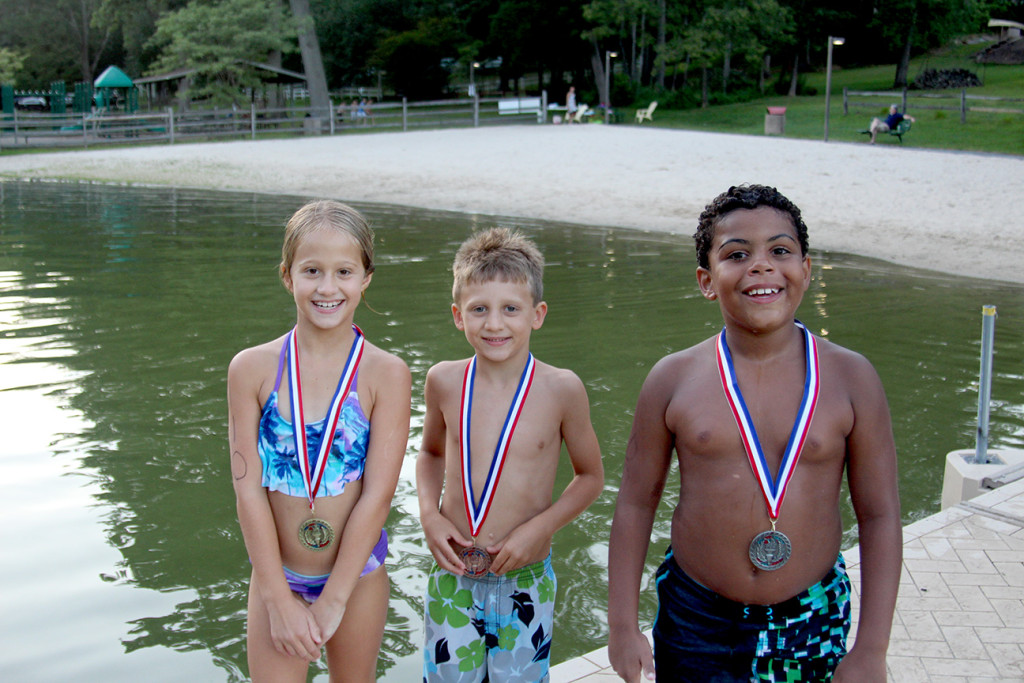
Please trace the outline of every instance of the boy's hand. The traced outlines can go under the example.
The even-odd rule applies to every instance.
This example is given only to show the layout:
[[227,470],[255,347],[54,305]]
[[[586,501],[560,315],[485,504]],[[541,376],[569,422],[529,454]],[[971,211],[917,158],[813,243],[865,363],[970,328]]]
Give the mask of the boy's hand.
[[438,512],[427,515],[421,514],[421,524],[430,550],[439,567],[460,576],[465,573],[465,567],[450,544],[454,543],[463,547],[469,547],[473,545],[472,540],[464,538],[453,523]]
[[832,679],[833,683],[884,683],[887,679],[886,663],[884,654],[880,657],[874,657],[866,651],[858,651],[855,645],[841,661],[835,670]]
[[630,633],[623,635],[616,635],[615,631],[610,632],[609,643],[609,660],[615,672],[620,678],[628,683],[638,683],[642,680],[655,680],[655,670],[651,645],[645,636],[637,629],[633,629]]
[[267,603],[271,632],[271,638],[276,650],[281,653],[301,658],[309,662],[317,661],[321,657],[320,646],[325,641],[321,637],[320,627],[306,603],[299,598],[289,598],[278,604]]
[[485,548],[493,558],[490,571],[495,574],[500,575],[527,565],[545,551],[550,541],[550,537],[543,532],[531,530],[529,521],[517,527],[507,536],[496,544]]

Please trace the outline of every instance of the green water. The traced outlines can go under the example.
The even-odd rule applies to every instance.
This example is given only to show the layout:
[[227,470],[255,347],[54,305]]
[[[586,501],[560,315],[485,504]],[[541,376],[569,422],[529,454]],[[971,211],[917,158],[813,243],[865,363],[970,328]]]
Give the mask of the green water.
[[[45,183],[0,183],[0,411],[4,426],[0,450],[0,605],[0,632],[5,633],[0,668],[7,680],[240,680],[245,677],[244,628],[247,559],[236,521],[225,446],[225,369],[235,351],[281,334],[294,322],[294,305],[276,277],[282,225],[303,200],[295,197]],[[438,360],[465,357],[469,346],[451,323],[449,263],[457,246],[473,229],[515,223],[538,240],[548,260],[545,283],[550,312],[532,347],[539,359],[575,370],[587,386],[605,461],[607,484],[601,499],[555,538],[554,560],[560,583],[553,658],[556,663],[605,645],[607,539],[635,397],[648,370],[660,356],[708,337],[721,326],[718,309],[697,294],[691,240],[660,234],[423,211],[390,206],[361,206],[376,227],[379,268],[367,296],[377,314],[362,308],[356,319],[371,340],[407,360],[414,377],[413,431],[388,527],[392,542],[388,565],[392,580],[391,612],[378,672],[383,681],[418,680],[422,593],[430,559],[419,531],[413,473],[422,419],[421,388],[427,368]],[[998,306],[992,422],[992,445],[1024,447],[1024,288],[922,272],[844,255],[814,252],[814,281],[799,314],[812,330],[868,356],[886,384],[900,457],[900,486],[905,522],[937,512],[945,452],[974,445],[982,304]],[[649,561],[652,572],[668,536],[671,495],[663,505]],[[649,625],[655,598],[649,589],[642,602]],[[846,545],[857,542],[848,503]]]

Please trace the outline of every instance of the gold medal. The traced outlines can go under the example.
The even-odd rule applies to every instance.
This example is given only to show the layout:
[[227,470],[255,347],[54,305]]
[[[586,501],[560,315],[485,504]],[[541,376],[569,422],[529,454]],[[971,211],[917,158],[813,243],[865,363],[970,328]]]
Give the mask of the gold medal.
[[327,521],[317,518],[310,518],[301,523],[298,532],[298,538],[303,547],[315,551],[321,551],[330,546],[334,539],[335,534],[333,529]]

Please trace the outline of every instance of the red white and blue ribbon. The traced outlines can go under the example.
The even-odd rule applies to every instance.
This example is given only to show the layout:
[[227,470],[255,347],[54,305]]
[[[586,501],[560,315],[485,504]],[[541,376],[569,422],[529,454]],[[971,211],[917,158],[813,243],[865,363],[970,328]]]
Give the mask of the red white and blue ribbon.
[[479,501],[474,497],[471,468],[470,431],[476,361],[476,356],[468,363],[465,372],[461,400],[460,429],[460,440],[463,492],[467,517],[472,537],[476,537],[487,515],[492,502],[511,441],[532,383],[535,367],[534,357],[530,352],[501,431]]
[[324,431],[315,465],[310,462],[305,419],[302,404],[302,394],[296,329],[291,330],[286,341],[288,352],[288,369],[290,400],[295,446],[300,470],[312,511],[314,507],[314,500],[322,479],[324,470],[333,442],[342,407],[351,388],[363,352],[364,336],[358,326],[352,325],[355,337],[324,423]]
[[756,429],[740,390],[724,328],[718,337],[717,354],[719,371],[725,393],[742,438],[743,444],[753,471],[758,480],[773,524],[778,517],[789,482],[794,472],[814,414],[820,386],[818,354],[815,338],[802,323],[796,320],[796,324],[803,331],[805,339],[806,370],[803,394],[796,419],[778,469],[777,475],[773,478],[757,435]]

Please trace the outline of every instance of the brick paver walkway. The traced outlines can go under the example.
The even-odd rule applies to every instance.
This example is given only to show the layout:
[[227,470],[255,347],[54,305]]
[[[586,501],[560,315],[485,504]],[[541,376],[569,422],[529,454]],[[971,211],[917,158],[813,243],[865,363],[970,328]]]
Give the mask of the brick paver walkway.
[[[904,527],[903,571],[887,661],[890,681],[894,683],[996,683],[1024,681],[1024,480],[1020,480]],[[552,667],[552,683],[608,683],[619,680],[610,669],[605,647],[585,656]],[[854,621],[858,615],[859,567],[859,547],[844,551],[854,588]]]

